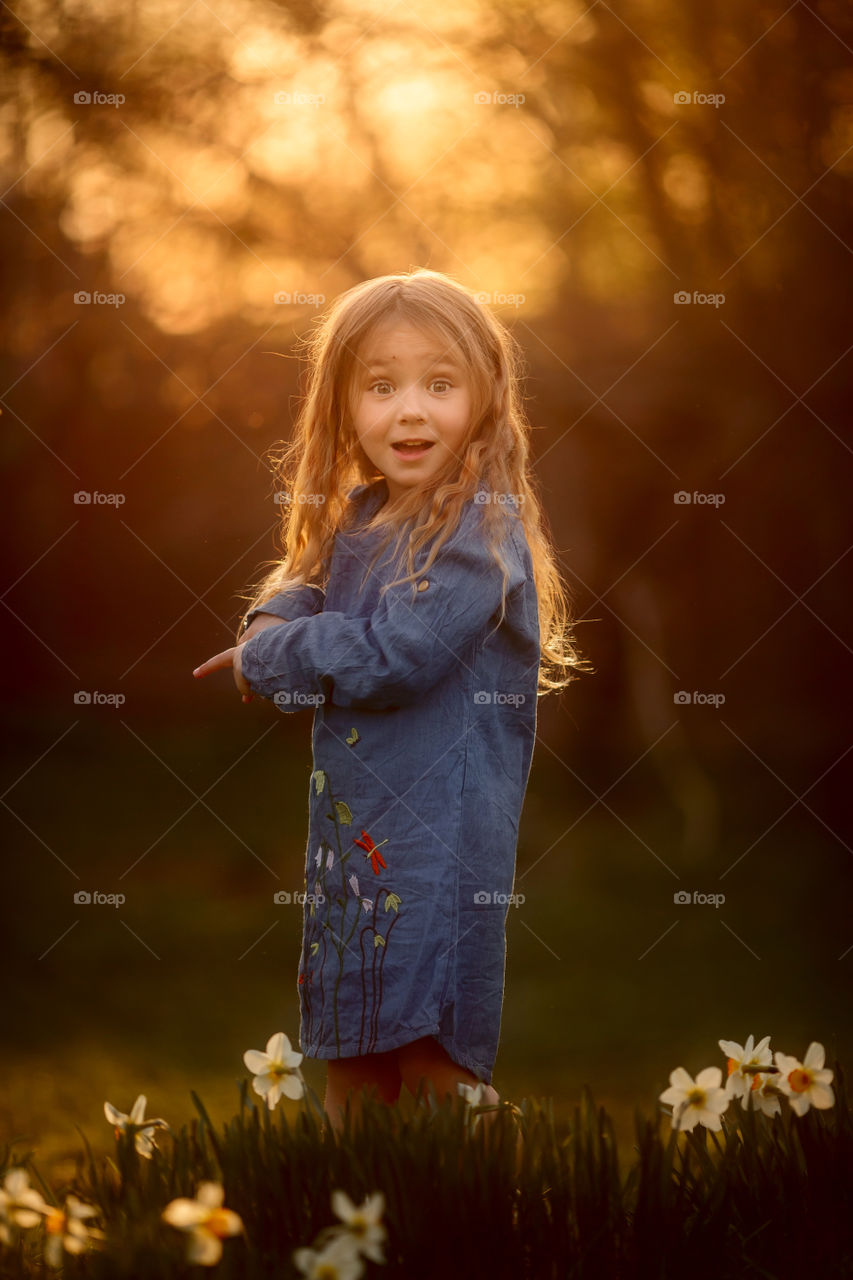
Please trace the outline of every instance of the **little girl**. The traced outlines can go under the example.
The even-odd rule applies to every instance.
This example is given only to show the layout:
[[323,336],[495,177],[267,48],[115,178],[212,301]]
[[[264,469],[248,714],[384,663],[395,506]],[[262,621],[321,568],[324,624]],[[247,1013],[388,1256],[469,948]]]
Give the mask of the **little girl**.
[[503,1001],[507,911],[512,899],[518,829],[536,731],[537,696],[565,686],[582,664],[571,638],[567,594],[559,576],[528,471],[528,441],[519,388],[520,352],[510,332],[470,291],[443,273],[422,269],[366,281],[342,294],[309,338],[309,380],[292,444],[281,455],[284,536],[286,555],[254,590],[238,644],[195,669],[197,678],[230,665],[245,703],[260,694],[285,712],[314,710],[302,951],[298,974],[301,1051],[329,1061],[325,1107],[336,1127],[349,1090],[372,1086],[388,1102],[427,1079],[439,1098],[481,1081],[482,1102],[499,1101],[491,1082]]

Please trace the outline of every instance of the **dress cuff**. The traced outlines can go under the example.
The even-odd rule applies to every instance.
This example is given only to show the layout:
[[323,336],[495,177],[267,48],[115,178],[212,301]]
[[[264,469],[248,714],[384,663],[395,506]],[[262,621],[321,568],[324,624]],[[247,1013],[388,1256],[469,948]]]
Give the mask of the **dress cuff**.
[[248,627],[258,613],[267,613],[288,621],[301,617],[310,616],[323,609],[324,593],[321,588],[312,584],[288,589],[278,593],[262,604],[257,606],[247,614],[244,629]]

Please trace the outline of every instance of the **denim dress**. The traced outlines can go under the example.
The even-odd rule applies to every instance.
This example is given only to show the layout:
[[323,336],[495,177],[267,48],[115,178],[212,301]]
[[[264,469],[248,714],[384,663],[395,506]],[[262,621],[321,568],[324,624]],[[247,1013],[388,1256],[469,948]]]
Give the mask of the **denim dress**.
[[[505,506],[506,528],[501,550],[509,571],[505,619],[499,623],[502,575],[480,532],[484,505],[492,496],[484,486],[464,505],[459,526],[442,547],[424,579],[379,593],[381,585],[406,573],[391,546],[358,591],[382,534],[363,527],[389,496],[382,478],[349,491],[355,520],[335,537],[326,588],[302,586],[283,591],[255,610],[288,620],[254,635],[242,647],[242,673],[255,694],[271,699],[281,712],[313,711],[313,767],[308,786],[309,815],[302,948],[298,972],[301,1051],[309,1058],[333,1059],[388,1051],[432,1035],[455,1062],[490,1084],[498,1045],[504,986],[507,913],[512,902],[518,829],[535,739],[539,658],[538,608],[531,557],[522,522],[511,502]],[[426,561],[426,546],[415,555],[416,570]]]

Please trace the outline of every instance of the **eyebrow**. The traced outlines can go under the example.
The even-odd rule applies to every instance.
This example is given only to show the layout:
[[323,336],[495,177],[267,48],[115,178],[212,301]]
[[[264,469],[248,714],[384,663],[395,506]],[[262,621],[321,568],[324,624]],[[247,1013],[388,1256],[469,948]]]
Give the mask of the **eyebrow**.
[[[448,368],[459,370],[461,366],[458,361],[451,357],[442,357],[432,363],[429,367],[431,371],[439,368]],[[389,369],[394,367],[393,362],[389,361],[380,360],[366,365],[368,373],[383,369]]]

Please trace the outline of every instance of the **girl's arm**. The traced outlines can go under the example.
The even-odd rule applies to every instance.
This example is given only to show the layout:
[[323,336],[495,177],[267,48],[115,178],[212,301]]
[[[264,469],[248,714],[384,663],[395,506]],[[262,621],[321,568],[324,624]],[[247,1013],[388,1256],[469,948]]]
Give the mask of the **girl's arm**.
[[322,609],[324,601],[324,591],[317,585],[303,585],[289,588],[276,594],[269,600],[253,609],[246,617],[246,634],[259,613],[274,615],[281,620],[288,621],[299,617],[310,616]]
[[216,655],[194,670],[193,675],[197,678],[201,678],[215,671],[232,667],[236,686],[243,696],[242,701],[246,703],[251,702],[254,696],[250,687],[243,678],[239,651],[244,643],[263,630],[300,617],[310,616],[322,608],[324,599],[323,589],[311,584],[287,588],[249,612],[246,617],[246,624],[238,645]]
[[[326,611],[293,620],[286,628],[273,626],[250,638],[239,650],[240,675],[257,694],[270,698],[285,690],[294,695],[319,694],[341,706],[381,708],[404,705],[418,699],[465,657],[473,643],[483,636],[501,604],[502,574],[477,528],[483,508],[470,503],[454,535],[444,544],[427,573],[428,587],[414,591],[410,582],[387,590],[369,618],[353,618],[343,613]],[[526,542],[520,550],[509,530],[501,548],[509,570],[508,594],[533,575]],[[281,710],[298,710],[312,701],[295,696],[277,704]],[[425,550],[416,559],[423,564]]]

